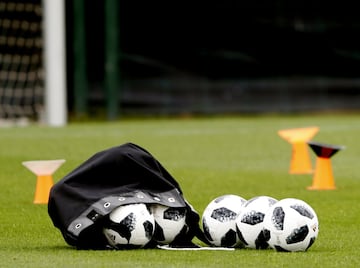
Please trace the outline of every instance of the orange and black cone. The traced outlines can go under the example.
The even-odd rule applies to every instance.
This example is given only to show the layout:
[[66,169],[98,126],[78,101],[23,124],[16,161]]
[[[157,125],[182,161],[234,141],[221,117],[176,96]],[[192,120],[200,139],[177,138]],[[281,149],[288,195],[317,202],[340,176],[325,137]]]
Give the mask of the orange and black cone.
[[320,143],[311,141],[313,142],[308,142],[308,144],[312,149],[317,156],[316,163],[315,172],[314,172],[312,185],[307,188],[310,190],[332,190],[336,189],[335,182],[333,175],[332,167],[330,158],[340,150],[344,148],[343,146],[339,146]]

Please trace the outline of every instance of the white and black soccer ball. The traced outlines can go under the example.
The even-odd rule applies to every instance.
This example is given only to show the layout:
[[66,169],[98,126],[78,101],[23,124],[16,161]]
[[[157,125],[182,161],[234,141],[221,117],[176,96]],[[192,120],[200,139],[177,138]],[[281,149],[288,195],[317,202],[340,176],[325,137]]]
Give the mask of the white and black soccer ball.
[[169,244],[173,242],[177,237],[187,230],[187,227],[185,222],[186,218],[186,207],[170,207],[158,204],[151,204],[150,207],[150,211],[154,217],[155,223],[155,229],[153,237],[153,240],[161,244]]
[[264,249],[268,248],[268,244],[265,240],[263,234],[263,221],[266,213],[272,205],[279,201],[272,197],[266,196],[258,196],[248,200],[244,205],[239,215],[236,220],[236,228],[238,236],[241,241],[245,247],[249,248],[258,249]]
[[238,195],[228,194],[216,198],[209,203],[205,209],[202,216],[202,223],[204,234],[207,239],[213,246],[224,247],[238,247],[242,246],[241,242],[238,237],[236,233],[236,223],[235,221],[241,210],[243,205],[247,201]]
[[292,252],[293,251],[305,251],[312,246],[318,236],[319,228],[319,223],[318,218],[313,208],[303,200],[292,198],[287,198],[279,201],[270,208],[266,214],[264,220],[264,226],[263,233],[269,245],[273,248],[278,251]]
[[154,217],[150,213],[145,204],[140,203],[138,204],[132,204],[120,206],[114,209],[109,216],[109,221],[104,225],[103,232],[110,246],[111,246],[117,249],[130,249],[141,248],[151,241],[154,231]]

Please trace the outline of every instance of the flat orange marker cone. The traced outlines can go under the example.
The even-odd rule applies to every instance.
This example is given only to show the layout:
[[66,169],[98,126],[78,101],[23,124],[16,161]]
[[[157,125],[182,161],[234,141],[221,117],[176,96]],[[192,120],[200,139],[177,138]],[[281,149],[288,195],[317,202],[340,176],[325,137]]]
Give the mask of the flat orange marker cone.
[[52,175],[66,160],[61,159],[59,160],[46,160],[26,161],[21,163],[26,167],[33,173],[37,176],[37,179],[34,199],[33,204],[47,204],[48,202],[50,190],[53,185],[53,179]]
[[336,153],[340,150],[344,148],[344,146],[337,146],[314,142],[308,142],[309,146],[310,146],[317,156],[315,172],[313,177],[313,181],[312,186],[308,187],[309,190],[332,190],[336,189],[333,174],[330,158]]
[[289,142],[292,146],[292,155],[290,163],[289,174],[308,174],[313,172],[307,144],[305,143],[308,141],[319,131],[319,127],[307,127],[305,128],[298,128],[279,130],[278,132],[279,136]]

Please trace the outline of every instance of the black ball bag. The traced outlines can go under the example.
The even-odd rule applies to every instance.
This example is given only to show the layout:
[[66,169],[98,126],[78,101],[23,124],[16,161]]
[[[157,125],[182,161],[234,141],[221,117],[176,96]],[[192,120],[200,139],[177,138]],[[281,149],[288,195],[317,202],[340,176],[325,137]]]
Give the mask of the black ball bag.
[[[186,220],[187,227],[182,234],[178,236],[172,244],[173,247],[194,247],[192,240],[195,236],[207,244],[207,242],[199,226],[199,215],[185,199],[178,183],[152,155],[144,149],[132,143],[128,143],[96,153],[54,185],[50,192],[48,207],[48,213],[55,227],[59,229],[67,243],[80,249],[107,249],[107,242],[102,232],[103,227],[111,211],[118,206],[136,203],[150,204],[155,203],[171,207],[181,207],[187,209]],[[152,247],[157,244],[151,241],[147,247]]]

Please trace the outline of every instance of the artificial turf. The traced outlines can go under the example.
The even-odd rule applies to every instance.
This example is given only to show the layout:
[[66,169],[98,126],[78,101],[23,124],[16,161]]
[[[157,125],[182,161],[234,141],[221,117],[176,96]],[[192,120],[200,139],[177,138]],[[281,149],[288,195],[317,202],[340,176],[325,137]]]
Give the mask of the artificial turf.
[[[0,129],[0,267],[360,267],[360,260],[358,256],[360,214],[360,183],[358,163],[360,152],[360,115],[329,114],[325,115],[267,116],[247,116],[170,119],[136,119],[107,122],[70,123],[66,127],[56,128],[35,125]],[[211,200],[223,194],[237,194],[247,199],[260,195],[267,195],[278,199],[293,197],[304,200],[314,208],[318,216],[320,224],[319,236],[308,252],[290,253],[279,253],[272,250],[262,250],[238,249],[234,251],[169,251],[157,249],[114,251],[77,250],[67,245],[59,232],[53,225],[47,213],[47,205],[33,205],[36,177],[20,163],[30,160],[66,159],[66,162],[52,176],[56,182],[96,152],[131,141],[151,152],[178,181],[186,198],[200,214]],[[288,173],[292,146],[278,136],[277,130],[302,127],[317,126],[321,129],[312,140],[329,144],[344,145],[346,149],[337,153],[331,160],[337,190],[315,191],[306,190],[312,183],[312,174],[293,175]],[[315,165],[315,155],[309,151],[313,165]]]

